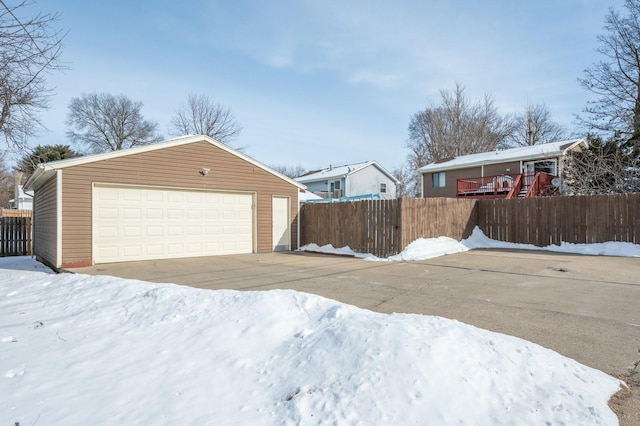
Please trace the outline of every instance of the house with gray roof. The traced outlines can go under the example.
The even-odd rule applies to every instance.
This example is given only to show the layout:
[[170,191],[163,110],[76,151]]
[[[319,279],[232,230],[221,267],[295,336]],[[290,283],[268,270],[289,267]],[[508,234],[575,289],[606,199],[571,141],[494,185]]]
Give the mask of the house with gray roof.
[[587,142],[583,139],[569,140],[530,146],[465,155],[431,163],[417,170],[421,175],[422,197],[481,198],[502,198],[525,197],[544,195],[560,184],[559,178],[562,174],[563,160],[570,152],[588,148]]
[[325,199],[352,199],[363,198],[392,199],[396,198],[396,186],[400,183],[391,173],[374,160],[337,166],[330,166],[326,168],[309,172],[293,179],[306,186],[307,190]]

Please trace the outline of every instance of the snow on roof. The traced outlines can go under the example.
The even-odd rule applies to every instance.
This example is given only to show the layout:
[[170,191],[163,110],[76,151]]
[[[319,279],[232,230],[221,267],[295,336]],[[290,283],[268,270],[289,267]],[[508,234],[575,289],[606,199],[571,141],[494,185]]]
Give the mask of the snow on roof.
[[305,183],[312,182],[334,178],[339,178],[344,177],[368,166],[373,165],[379,169],[383,173],[396,182],[397,180],[393,175],[378,163],[375,161],[367,161],[365,162],[355,163],[338,166],[330,166],[326,168],[309,172],[294,179],[298,182]]
[[578,146],[587,147],[587,142],[583,139],[569,140],[516,148],[479,153],[460,156],[451,159],[429,164],[417,170],[421,173],[432,172],[455,169],[486,164],[492,164],[510,161],[529,160],[552,157],[562,155]]
[[316,200],[321,199],[323,198],[309,191],[306,191],[302,192],[302,190],[299,194],[299,202],[305,202],[311,200]]
[[343,177],[348,174],[374,163],[373,161],[367,161],[365,162],[355,163],[338,166],[330,166],[326,168],[309,172],[294,179],[299,182],[308,182],[331,178]]

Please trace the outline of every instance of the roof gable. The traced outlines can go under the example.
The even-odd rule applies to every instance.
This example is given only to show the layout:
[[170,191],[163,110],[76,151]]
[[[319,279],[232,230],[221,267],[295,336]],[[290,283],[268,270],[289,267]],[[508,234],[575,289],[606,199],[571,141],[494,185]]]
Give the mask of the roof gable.
[[338,178],[342,178],[355,173],[367,167],[373,166],[374,167],[397,183],[400,182],[394,176],[383,167],[375,161],[367,161],[365,162],[348,164],[339,166],[331,166],[327,168],[310,172],[295,178],[296,181],[303,183],[308,183]]
[[423,174],[429,172],[452,170],[481,165],[495,164],[513,161],[532,160],[560,156],[578,147],[587,148],[588,146],[584,139],[573,139],[575,140],[562,141],[523,147],[472,154],[460,156],[432,163],[422,167],[418,171]]
[[30,189],[36,187],[44,180],[48,179],[55,171],[75,166],[89,164],[101,161],[154,151],[194,143],[206,142],[239,158],[250,163],[283,180],[302,189],[306,188],[304,185],[274,170],[246,155],[205,135],[190,135],[139,147],[132,148],[104,153],[66,159],[47,163],[39,164],[32,175],[25,184],[25,187]]

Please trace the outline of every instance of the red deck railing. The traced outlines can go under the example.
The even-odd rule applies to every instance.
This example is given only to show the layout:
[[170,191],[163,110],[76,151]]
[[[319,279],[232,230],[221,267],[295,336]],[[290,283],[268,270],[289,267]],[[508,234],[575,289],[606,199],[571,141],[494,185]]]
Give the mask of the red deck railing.
[[541,172],[534,173],[508,174],[489,176],[457,179],[456,195],[460,198],[514,198],[522,195],[528,197],[543,195],[551,185],[551,181],[554,176]]

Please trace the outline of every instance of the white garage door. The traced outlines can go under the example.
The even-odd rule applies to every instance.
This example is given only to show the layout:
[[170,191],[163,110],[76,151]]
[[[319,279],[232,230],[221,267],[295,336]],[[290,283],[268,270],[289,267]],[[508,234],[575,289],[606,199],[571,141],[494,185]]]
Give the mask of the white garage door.
[[93,250],[95,263],[232,254],[253,252],[253,196],[249,194],[219,193],[196,191],[184,191],[147,188],[95,186],[93,192]]

